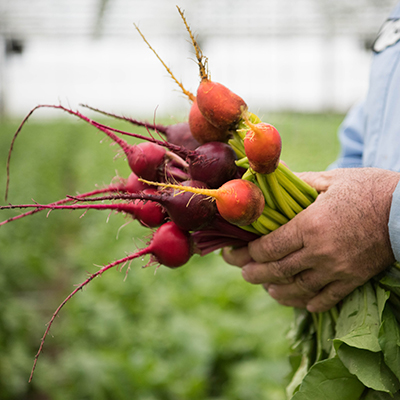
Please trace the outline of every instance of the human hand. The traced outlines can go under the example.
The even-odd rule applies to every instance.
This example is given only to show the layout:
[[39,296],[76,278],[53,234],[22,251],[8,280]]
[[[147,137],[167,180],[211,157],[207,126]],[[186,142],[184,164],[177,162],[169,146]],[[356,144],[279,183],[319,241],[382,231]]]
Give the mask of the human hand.
[[290,221],[278,229],[250,243],[247,247],[235,250],[225,248],[222,255],[228,263],[242,267],[242,273],[245,280],[254,284],[262,284],[273,298],[284,305],[302,308],[306,307],[311,312],[321,312],[330,309],[348,294],[393,263],[395,259],[390,244],[388,229],[388,222],[392,196],[400,177],[400,173],[374,168],[359,168],[355,169],[337,169],[332,171],[303,173],[298,175],[320,193],[316,201]]

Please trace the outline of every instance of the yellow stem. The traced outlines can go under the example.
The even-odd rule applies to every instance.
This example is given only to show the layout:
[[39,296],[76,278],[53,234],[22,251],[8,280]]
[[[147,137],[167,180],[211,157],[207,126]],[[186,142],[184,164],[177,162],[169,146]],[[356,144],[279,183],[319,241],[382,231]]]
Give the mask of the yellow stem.
[[135,27],[138,32],[144,41],[162,64],[167,71],[170,76],[178,85],[181,89],[184,94],[188,97],[190,101],[194,102],[195,98],[194,94],[187,90],[185,88],[181,82],[175,77],[171,70],[165,63],[154,49],[147,40],[139,28],[135,23],[134,25]]
[[162,187],[175,189],[196,194],[199,194],[215,198],[219,197],[217,195],[218,190],[216,189],[194,188],[196,187],[178,185],[174,184],[164,183],[155,182],[144,180],[146,179],[139,178],[138,180],[147,184],[155,186],[160,186]]

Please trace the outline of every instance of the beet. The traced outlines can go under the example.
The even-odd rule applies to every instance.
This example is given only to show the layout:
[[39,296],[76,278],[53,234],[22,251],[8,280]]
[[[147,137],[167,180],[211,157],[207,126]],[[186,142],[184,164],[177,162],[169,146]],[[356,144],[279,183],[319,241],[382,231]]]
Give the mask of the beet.
[[[206,196],[193,196],[193,194],[188,192],[180,192],[176,190],[166,190],[158,192],[158,194],[145,190],[141,196],[146,199],[158,202],[163,205],[171,219],[179,228],[189,231],[194,231],[202,228],[211,223],[216,213],[216,206],[214,202],[210,202]],[[201,182],[191,180],[182,183],[183,186],[188,186],[200,188],[206,188],[207,186]]]
[[197,92],[197,101],[198,107],[201,113],[208,122],[214,126],[221,129],[226,129],[231,128],[235,129],[243,113],[247,110],[247,106],[244,100],[222,84],[214,82],[208,79],[208,77],[204,77],[199,86]]
[[214,199],[216,203],[219,214],[227,221],[232,224],[240,226],[244,226],[249,225],[256,221],[261,215],[265,206],[265,201],[263,193],[258,186],[251,182],[243,179],[234,179],[225,183],[217,189],[208,189],[165,183],[157,183],[162,187],[171,188],[189,192],[198,195],[204,195]]
[[189,150],[193,150],[197,148],[200,144],[195,138],[192,134],[190,127],[189,122],[182,122],[172,125],[166,126],[164,131],[166,136],[167,141],[173,144],[184,147]]
[[150,260],[147,265],[154,263],[172,268],[176,268],[182,266],[188,262],[193,253],[192,239],[189,233],[179,228],[172,222],[167,222],[159,227],[153,235],[151,240],[146,248],[141,249],[134,253],[111,263],[101,268],[96,272],[91,275],[82,283],[75,288],[65,299],[59,306],[54,313],[48,324],[42,339],[37,353],[35,357],[29,380],[31,382],[38,360],[43,348],[45,340],[55,319],[64,305],[79,291],[95,278],[101,275],[106,271],[118,265],[124,265],[137,258],[150,254]]
[[190,161],[189,166],[189,172],[193,180],[196,180],[207,183],[210,188],[217,188],[229,180],[234,178],[237,173],[237,167],[235,163],[237,156],[233,149],[227,144],[220,142],[209,142],[197,148],[195,156],[189,156]]
[[246,119],[246,123],[250,128],[246,133],[244,140],[244,149],[250,166],[255,172],[263,174],[269,174],[275,171],[278,166],[282,147],[281,136],[275,127],[269,124],[261,122],[257,124],[253,124]]
[[227,142],[229,138],[229,132],[227,128],[220,128],[216,127],[209,122],[203,115],[199,109],[197,101],[194,101],[191,107],[189,115],[189,119],[190,131],[193,136],[199,143],[203,144],[209,142],[219,141],[222,142]]

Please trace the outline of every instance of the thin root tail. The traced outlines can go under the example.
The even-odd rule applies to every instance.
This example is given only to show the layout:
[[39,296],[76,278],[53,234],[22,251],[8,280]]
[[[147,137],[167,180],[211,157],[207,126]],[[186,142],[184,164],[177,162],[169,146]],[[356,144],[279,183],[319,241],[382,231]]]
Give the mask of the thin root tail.
[[96,277],[102,274],[106,271],[118,265],[126,263],[134,259],[143,255],[147,254],[146,249],[142,249],[142,250],[123,258],[113,262],[103,267],[95,273],[91,275],[82,283],[77,286],[75,290],[72,291],[58,307],[50,320],[47,325],[47,327],[41,341],[38,351],[35,356],[33,365],[29,379],[29,383],[32,381],[34,372],[37,364],[38,359],[43,349],[44,343],[46,338],[55,319],[63,307],[77,292],[81,290],[91,281]]

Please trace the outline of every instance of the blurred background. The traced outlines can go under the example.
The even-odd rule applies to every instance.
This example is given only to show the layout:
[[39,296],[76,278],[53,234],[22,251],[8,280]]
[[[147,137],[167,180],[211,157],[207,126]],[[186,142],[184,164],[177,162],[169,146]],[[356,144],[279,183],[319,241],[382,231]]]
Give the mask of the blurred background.
[[[289,370],[287,333],[292,320],[292,310],[275,304],[261,288],[244,283],[238,269],[224,265],[218,252],[203,258],[195,256],[186,267],[175,270],[140,269],[148,260],[133,261],[129,273],[111,271],[98,278],[65,306],[53,326],[31,384],[26,383],[45,325],[57,307],[73,288],[97,268],[145,245],[150,231],[121,216],[94,211],[85,213],[62,211],[38,214],[0,226],[0,399],[124,399],[159,400],[208,399],[213,400],[284,399]],[[347,110],[366,93],[371,56],[370,46],[396,0],[248,0],[242,3],[225,0],[182,0],[180,5],[208,60],[211,76],[243,97],[252,111],[278,128],[284,141],[282,157],[294,171],[325,169],[338,155],[337,130]],[[62,104],[76,109],[82,103],[138,119],[154,120],[167,124],[187,119],[189,103],[134,28],[135,23],[188,91],[196,92],[199,78],[194,53],[174,2],[167,0],[0,0],[0,158],[4,166],[0,170],[1,204],[5,204],[6,162],[11,139],[24,115],[37,104]],[[11,161],[9,202],[16,204],[32,202],[47,203],[108,184],[116,174],[125,178],[130,173],[125,161],[98,131],[56,109],[40,109],[33,115],[16,141]],[[15,211],[2,211],[0,221],[19,214]],[[123,123],[107,119],[115,127],[128,128]]]
[[[188,35],[176,9],[176,2],[169,0],[58,0],[0,0],[0,102],[3,113],[24,114],[26,110],[42,102],[63,102],[75,106],[81,102],[118,111],[153,115],[156,108],[159,115],[183,115],[188,108],[187,101],[134,28],[136,23],[164,61],[188,90],[195,91],[198,83],[198,72]],[[253,110],[344,111],[365,92],[367,85],[370,54],[369,48],[395,0],[256,0],[233,2],[226,0],[183,0],[178,6],[183,10],[208,60],[212,78],[225,84],[244,97]]]

